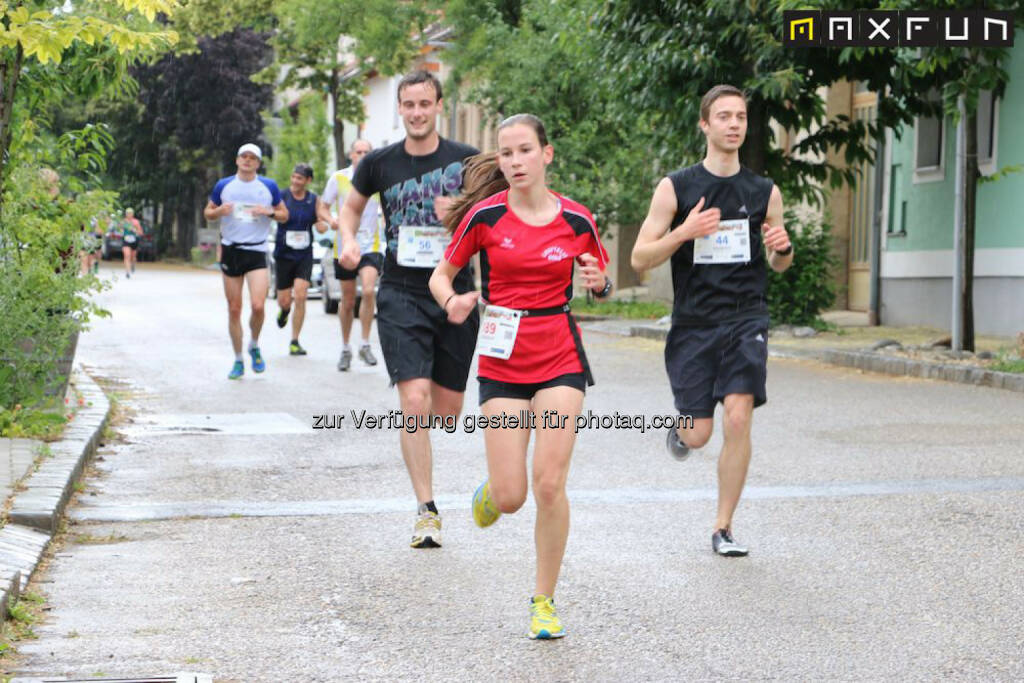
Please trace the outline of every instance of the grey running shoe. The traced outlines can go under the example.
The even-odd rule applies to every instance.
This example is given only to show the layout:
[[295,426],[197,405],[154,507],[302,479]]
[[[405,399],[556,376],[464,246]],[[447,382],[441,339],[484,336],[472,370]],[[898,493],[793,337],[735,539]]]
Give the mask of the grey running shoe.
[[340,371],[347,371],[350,369],[352,358],[352,353],[350,349],[346,349],[342,351],[342,352],[336,368]]
[[439,515],[428,510],[426,510],[418,514],[414,527],[414,532],[410,546],[414,548],[422,548],[441,547],[441,519]]
[[678,461],[685,461],[690,455],[691,449],[684,444],[678,437],[675,427],[670,427],[667,434],[667,449],[670,455]]
[[736,543],[732,537],[730,529],[720,529],[713,534],[712,541],[712,545],[713,551],[719,555],[727,557],[740,557],[748,555],[748,549]]
[[360,359],[368,365],[373,366],[377,364],[377,360],[371,350],[369,344],[361,346],[361,347],[358,353]]

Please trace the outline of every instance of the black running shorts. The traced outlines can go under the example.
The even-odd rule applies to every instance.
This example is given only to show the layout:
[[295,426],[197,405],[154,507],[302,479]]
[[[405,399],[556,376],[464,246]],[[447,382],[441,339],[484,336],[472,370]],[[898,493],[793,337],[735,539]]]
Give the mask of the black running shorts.
[[283,258],[276,261],[276,286],[277,290],[287,290],[292,288],[295,280],[298,279],[305,280],[308,284],[311,280],[313,261],[312,255],[305,258],[296,260]]
[[754,396],[754,408],[766,403],[767,335],[769,320],[764,316],[708,326],[693,327],[673,325],[666,340],[665,353],[666,368],[678,413],[696,418],[713,418],[716,403],[722,401],[728,394],[749,394]]
[[267,267],[267,256],[265,251],[257,251],[232,245],[222,245],[221,260],[220,266],[224,275],[228,277],[240,277],[251,271]]
[[475,348],[479,322],[479,312],[474,309],[469,318],[460,326],[448,323],[447,316],[429,294],[413,292],[393,286],[382,285],[377,294],[377,310],[378,332],[382,351],[392,385],[409,379],[427,378],[450,390],[464,392]]
[[493,398],[506,398],[531,400],[537,392],[543,389],[560,386],[568,386],[579,390],[585,394],[587,384],[584,373],[567,373],[542,382],[532,383],[510,383],[478,376],[479,386],[479,404],[482,405],[487,401]]
[[383,269],[383,263],[384,257],[383,253],[375,252],[371,252],[362,255],[357,267],[353,270],[349,270],[342,267],[335,259],[334,266],[335,277],[339,280],[354,280],[359,272],[365,267],[372,267],[376,269],[379,277]]

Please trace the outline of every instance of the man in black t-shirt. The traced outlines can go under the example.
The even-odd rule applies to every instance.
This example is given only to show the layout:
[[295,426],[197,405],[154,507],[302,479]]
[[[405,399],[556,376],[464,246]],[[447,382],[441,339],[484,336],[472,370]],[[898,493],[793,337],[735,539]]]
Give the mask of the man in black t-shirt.
[[632,253],[631,263],[638,272],[651,269],[671,258],[674,298],[672,325],[665,346],[666,367],[681,421],[668,435],[669,452],[683,461],[692,449],[703,447],[711,436],[716,402],[723,402],[723,446],[719,461],[719,490],[718,509],[712,537],[712,550],[722,556],[744,556],[749,552],[732,538],[732,519],[744,486],[751,453],[752,410],[766,402],[765,382],[767,357],[768,312],[765,301],[766,265],[781,273],[792,264],[792,246],[783,224],[782,195],[770,179],[757,175],[740,165],[738,151],[746,136],[746,97],[735,87],[720,84],[707,92],[701,102],[700,126],[707,139],[707,153],[703,162],[670,174],[659,182]]
[[[452,325],[429,292],[428,281],[450,238],[440,219],[462,187],[463,160],[478,153],[475,148],[441,138],[436,130],[436,118],[443,112],[441,83],[429,72],[419,71],[405,76],[397,86],[398,106],[408,136],[402,141],[370,152],[357,166],[339,221],[342,239],[341,266],[350,270],[357,267],[361,252],[355,236],[367,199],[378,192],[384,215],[387,249],[377,300],[379,338],[392,386],[397,384],[403,417],[423,423],[431,416],[457,416],[461,411],[466,383],[475,347],[479,319],[476,310],[464,325]],[[432,495],[432,457],[429,430],[400,431],[401,449],[419,505],[411,547],[440,547],[441,523]],[[454,288],[462,293],[475,287],[468,267],[457,275]]]
[[299,336],[303,324],[308,291],[313,270],[313,226],[322,234],[327,228],[318,222],[316,211],[317,195],[306,190],[313,177],[313,170],[309,165],[302,163],[296,165],[291,175],[289,188],[282,193],[282,200],[288,210],[288,222],[277,224],[274,254],[277,296],[279,311],[276,321],[279,328],[285,328],[294,301],[294,314],[292,318],[292,339],[289,346],[289,355],[307,355],[306,350],[299,344]]

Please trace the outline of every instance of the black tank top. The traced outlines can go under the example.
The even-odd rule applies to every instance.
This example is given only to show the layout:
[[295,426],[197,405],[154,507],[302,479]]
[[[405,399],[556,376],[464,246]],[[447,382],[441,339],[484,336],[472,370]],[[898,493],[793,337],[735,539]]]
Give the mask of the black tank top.
[[728,177],[715,176],[699,163],[667,175],[675,190],[677,209],[671,228],[679,226],[701,197],[705,197],[705,208],[720,208],[722,220],[749,219],[750,262],[694,264],[694,240],[686,241],[670,258],[674,293],[673,323],[684,325],[708,325],[768,315],[765,301],[766,267],[761,231],[773,185],[772,179],[759,176],[743,166],[736,175]]

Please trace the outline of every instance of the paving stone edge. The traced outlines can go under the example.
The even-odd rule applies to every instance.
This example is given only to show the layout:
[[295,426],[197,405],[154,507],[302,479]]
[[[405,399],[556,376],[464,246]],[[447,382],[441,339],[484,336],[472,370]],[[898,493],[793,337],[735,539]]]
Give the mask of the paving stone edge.
[[9,607],[15,603],[39,564],[56,531],[60,519],[86,464],[95,452],[110,415],[110,402],[97,384],[80,367],[73,370],[73,381],[85,404],[79,407],[75,416],[67,426],[62,440],[47,444],[51,455],[45,456],[23,481],[17,492],[13,495],[7,524],[0,530],[0,618],[7,618]]
[[[891,375],[933,379],[997,388],[1024,393],[1024,374],[993,371],[984,368],[888,356],[872,352],[835,349],[822,349],[816,350],[773,347],[769,346],[769,357],[816,360],[827,363]],[[630,335],[664,341],[669,329],[650,325],[637,325],[630,328]]]

